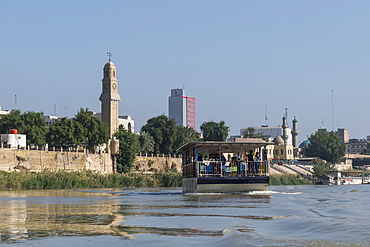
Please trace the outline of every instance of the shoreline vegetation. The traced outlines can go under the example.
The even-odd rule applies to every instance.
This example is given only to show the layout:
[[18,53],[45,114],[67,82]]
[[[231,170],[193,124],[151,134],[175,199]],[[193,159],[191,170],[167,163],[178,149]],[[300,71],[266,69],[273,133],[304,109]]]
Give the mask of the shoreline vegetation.
[[[129,173],[101,174],[91,171],[74,172],[56,171],[46,171],[48,170],[39,173],[21,172],[10,172],[0,171],[0,190],[21,190],[44,189],[77,189],[100,188],[123,188],[154,187],[181,187],[182,178],[180,173],[172,171],[153,173],[155,174]],[[270,185],[305,185],[312,184],[312,181],[305,180],[296,175],[287,175],[270,175]]]

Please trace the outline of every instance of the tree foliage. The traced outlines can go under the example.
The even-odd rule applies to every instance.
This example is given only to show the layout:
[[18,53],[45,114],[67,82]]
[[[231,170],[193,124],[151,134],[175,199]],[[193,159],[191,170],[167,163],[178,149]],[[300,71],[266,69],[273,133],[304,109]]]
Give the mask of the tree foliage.
[[304,149],[304,154],[309,157],[318,157],[329,162],[333,164],[340,162],[341,158],[345,155],[345,144],[341,143],[339,138],[334,132],[318,131],[309,137],[310,144]]
[[0,119],[0,132],[1,134],[5,134],[10,133],[10,130],[13,129],[18,129],[19,133],[22,133],[24,128],[24,123],[21,117],[21,111],[19,110],[12,110],[9,114],[5,115],[3,115]]
[[53,146],[61,147],[62,146],[75,145],[79,145],[83,143],[85,139],[86,135],[86,131],[80,123],[73,119],[62,118],[54,122],[49,128],[46,138],[47,142]]
[[176,144],[175,142],[176,149],[177,149],[184,144],[190,141],[199,141],[200,139],[200,133],[197,132],[192,128],[191,127],[177,126],[176,133],[177,131],[176,140]]
[[119,152],[116,156],[117,168],[117,172],[121,173],[125,173],[130,171],[132,167],[138,151],[138,139],[137,135],[127,130],[121,125],[120,125],[118,130],[114,135],[118,140],[119,138]]
[[88,149],[93,152],[94,152],[97,146],[101,144],[107,143],[109,138],[110,138],[109,133],[109,127],[106,123],[95,117],[94,116],[92,111],[89,111],[89,109],[85,109],[81,108],[80,110],[75,116],[74,120],[81,124],[82,126],[86,132],[85,143],[88,145]]
[[47,129],[46,128],[46,124],[43,118],[43,112],[38,112],[40,113],[29,111],[22,114],[20,110],[12,110],[9,114],[5,115],[0,118],[0,133],[9,133],[10,129],[17,129],[19,133],[27,135],[27,140],[26,138],[27,145],[44,145],[46,142],[45,138]]
[[149,153],[154,152],[154,148],[155,142],[153,137],[148,133],[144,131],[142,131],[138,137],[139,147],[139,152],[144,153]]
[[44,121],[43,117],[43,113],[41,112],[33,112],[29,111],[22,114],[22,118],[24,122],[24,128],[23,133],[27,135],[27,138],[28,144],[43,145],[46,143],[46,132],[47,132],[45,119]]
[[315,176],[320,177],[324,176],[328,174],[328,171],[332,171],[336,170],[335,166],[336,165],[322,162],[319,162],[314,164],[313,169]]
[[229,129],[229,127],[225,125],[225,122],[223,121],[219,121],[221,122],[217,123],[213,121],[208,121],[210,122],[204,122],[200,127],[201,131],[203,135],[203,140],[206,141],[225,141],[228,135]]
[[156,153],[172,154],[176,153],[178,148],[183,144],[189,141],[194,141],[199,140],[200,134],[193,129],[188,127],[180,126],[176,125],[175,120],[171,119],[164,115],[159,116],[148,119],[146,124],[141,128],[141,132],[145,132],[152,136],[154,140],[154,147],[153,151]]
[[141,131],[144,131],[148,133],[153,137],[155,142],[154,147],[154,152],[157,153],[166,153],[164,154],[174,153],[176,149],[175,145],[176,137],[176,124],[175,120],[171,119],[164,115],[159,115],[161,116],[154,117],[148,120],[146,124],[142,126]]
[[266,136],[261,133],[255,133],[255,128],[253,127],[247,127],[245,131],[243,133],[243,138],[260,138],[264,140],[268,139],[266,137]]
[[47,127],[42,112],[38,113],[29,111],[22,114],[20,110],[12,110],[9,114],[5,115],[0,118],[0,133],[9,133],[10,129],[18,129],[18,133],[27,135],[27,145],[45,145],[46,141],[50,144],[56,146],[66,146],[70,144],[74,144],[77,145],[81,143],[87,144],[90,151],[95,151],[95,148],[99,145],[107,142],[109,138],[109,126],[94,116],[92,112],[87,109],[80,108],[80,110],[73,119],[69,119],[63,118],[59,120],[55,121],[55,123]]
[[253,127],[248,127],[244,130],[243,134],[243,138],[250,138],[254,137],[255,133],[255,128]]

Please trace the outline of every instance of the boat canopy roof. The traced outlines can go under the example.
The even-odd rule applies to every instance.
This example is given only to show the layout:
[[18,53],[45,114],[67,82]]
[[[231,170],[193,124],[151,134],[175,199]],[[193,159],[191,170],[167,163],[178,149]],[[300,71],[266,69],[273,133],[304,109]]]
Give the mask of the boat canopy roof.
[[247,151],[269,145],[271,145],[274,143],[270,142],[238,142],[216,141],[196,142],[192,141],[194,142],[189,142],[180,147],[177,151],[182,152],[190,148],[197,147],[198,147],[198,152],[201,153],[217,153],[221,151],[221,152],[226,153],[237,153],[243,151]]

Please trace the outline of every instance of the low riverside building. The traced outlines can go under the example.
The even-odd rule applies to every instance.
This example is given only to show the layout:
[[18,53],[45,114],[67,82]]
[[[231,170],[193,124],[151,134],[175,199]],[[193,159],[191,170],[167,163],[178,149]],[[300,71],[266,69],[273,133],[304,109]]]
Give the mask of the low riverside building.
[[9,134],[0,134],[0,147],[2,148],[21,149],[26,149],[26,135],[22,134],[18,134],[18,131],[16,130],[11,130],[11,133]]

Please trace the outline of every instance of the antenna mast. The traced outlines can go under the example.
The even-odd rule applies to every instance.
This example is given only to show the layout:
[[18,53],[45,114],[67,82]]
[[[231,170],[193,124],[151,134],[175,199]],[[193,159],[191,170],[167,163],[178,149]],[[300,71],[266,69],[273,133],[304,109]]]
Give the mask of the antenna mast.
[[332,92],[332,96],[331,94],[332,98],[331,96],[332,100],[332,131],[334,131],[334,112],[333,97],[333,89]]

